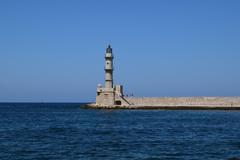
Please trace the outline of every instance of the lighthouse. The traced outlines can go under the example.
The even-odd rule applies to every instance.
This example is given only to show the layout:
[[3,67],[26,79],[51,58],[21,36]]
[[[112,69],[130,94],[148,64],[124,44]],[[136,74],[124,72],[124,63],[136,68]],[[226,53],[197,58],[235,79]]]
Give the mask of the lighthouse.
[[97,88],[96,104],[95,104],[96,106],[109,107],[125,105],[125,106],[130,105],[124,97],[123,93],[123,89],[122,85],[114,85],[113,80],[113,69],[114,71],[113,62],[114,57],[113,55],[113,51],[110,45],[108,45],[108,46],[105,53],[105,68],[104,66],[105,74],[105,84],[104,88],[100,83]]
[[105,74],[105,85],[103,88],[101,84],[98,85],[97,90],[96,103],[97,105],[106,106],[113,106],[115,103],[115,88],[113,82],[113,60],[114,58],[111,46],[109,44],[108,46],[105,53],[105,68],[104,66]]

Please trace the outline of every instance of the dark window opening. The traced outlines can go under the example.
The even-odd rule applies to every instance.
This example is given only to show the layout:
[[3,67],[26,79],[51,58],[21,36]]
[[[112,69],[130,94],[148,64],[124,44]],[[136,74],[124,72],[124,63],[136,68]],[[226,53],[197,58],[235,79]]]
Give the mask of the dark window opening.
[[115,101],[116,105],[121,105],[121,101],[116,101],[116,103]]

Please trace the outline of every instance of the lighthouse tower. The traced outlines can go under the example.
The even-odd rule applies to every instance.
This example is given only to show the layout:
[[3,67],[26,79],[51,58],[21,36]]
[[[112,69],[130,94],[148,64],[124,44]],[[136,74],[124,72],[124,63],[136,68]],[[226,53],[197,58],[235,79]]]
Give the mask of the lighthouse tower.
[[106,91],[111,91],[113,88],[113,61],[114,57],[112,51],[112,49],[110,45],[109,44],[107,50],[106,48],[105,61],[105,87]]

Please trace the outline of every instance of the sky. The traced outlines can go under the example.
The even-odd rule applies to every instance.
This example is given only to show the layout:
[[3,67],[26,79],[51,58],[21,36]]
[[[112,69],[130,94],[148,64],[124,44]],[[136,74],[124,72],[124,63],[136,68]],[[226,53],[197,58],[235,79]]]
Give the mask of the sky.
[[114,84],[123,84],[126,95],[132,93],[137,97],[200,96],[240,96],[240,1],[234,0],[101,0],[0,0],[0,102],[90,102],[95,100],[97,83],[104,84],[104,56],[107,45],[111,44],[115,58],[114,63]]

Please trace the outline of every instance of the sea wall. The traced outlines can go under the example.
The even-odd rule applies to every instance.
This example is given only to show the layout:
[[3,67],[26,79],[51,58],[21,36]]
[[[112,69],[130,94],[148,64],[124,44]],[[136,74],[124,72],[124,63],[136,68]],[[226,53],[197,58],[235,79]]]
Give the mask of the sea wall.
[[149,98],[145,97],[141,98],[133,97],[125,97],[126,100],[133,106],[140,106],[138,107],[145,106],[153,106],[151,107],[158,106],[200,106],[219,107],[240,107],[240,97],[167,97],[153,98],[155,97]]

